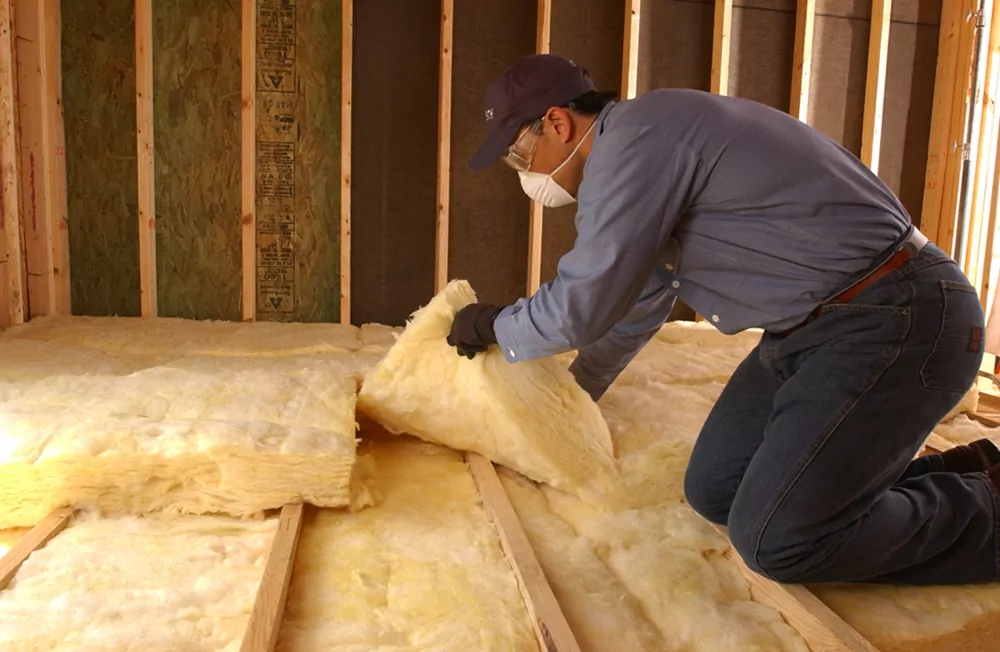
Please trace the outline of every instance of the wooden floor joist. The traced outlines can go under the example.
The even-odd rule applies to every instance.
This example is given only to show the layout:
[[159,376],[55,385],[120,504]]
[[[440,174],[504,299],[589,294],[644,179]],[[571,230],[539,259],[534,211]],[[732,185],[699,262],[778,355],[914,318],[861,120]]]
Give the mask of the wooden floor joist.
[[241,652],[271,652],[275,649],[282,622],[303,521],[304,504],[286,504],[281,510],[278,525],[241,646]]
[[0,590],[5,589],[11,581],[24,561],[36,550],[40,549],[49,541],[66,527],[75,511],[72,507],[62,507],[52,511],[49,515],[34,527],[7,552],[0,560]]
[[[805,586],[775,582],[756,573],[747,566],[737,551],[731,545],[725,554],[726,558],[738,567],[746,579],[753,600],[776,610],[790,626],[798,632],[806,642],[812,652],[879,652],[869,641],[835,613]],[[727,535],[726,528],[715,526],[720,533]]]
[[484,505],[497,531],[501,545],[516,576],[526,606],[535,628],[540,647],[543,652],[579,652],[580,648],[545,576],[492,463],[486,458],[476,453],[466,453],[466,459]]

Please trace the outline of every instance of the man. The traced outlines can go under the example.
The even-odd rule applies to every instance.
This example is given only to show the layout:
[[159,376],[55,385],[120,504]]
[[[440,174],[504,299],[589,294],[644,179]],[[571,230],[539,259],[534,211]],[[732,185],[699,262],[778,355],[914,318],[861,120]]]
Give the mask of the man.
[[973,384],[983,355],[983,316],[977,294],[954,262],[916,230],[900,201],[869,169],[843,148],[787,114],[750,101],[689,90],[659,90],[619,103],[597,92],[587,72],[565,58],[539,54],[518,59],[485,93],[487,137],[470,164],[480,170],[500,159],[518,172],[526,194],[550,207],[578,201],[575,247],[560,260],[557,278],[511,306],[475,304],[458,313],[447,341],[469,358],[497,343],[509,363],[578,350],[571,372],[596,401],[667,318],[677,296],[727,334],[754,327],[765,329],[759,344],[737,368],[699,434],[686,474],[685,491],[689,504],[709,521],[728,526],[730,539],[751,569],[782,582],[873,581],[930,585],[998,580],[1000,451],[985,439],[942,455],[912,461],[926,436]]

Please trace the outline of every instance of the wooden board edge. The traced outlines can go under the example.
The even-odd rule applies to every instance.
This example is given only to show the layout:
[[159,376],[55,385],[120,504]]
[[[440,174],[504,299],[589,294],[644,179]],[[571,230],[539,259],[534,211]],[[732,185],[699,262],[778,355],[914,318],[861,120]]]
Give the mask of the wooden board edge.
[[54,279],[54,314],[71,315],[71,270],[69,246],[67,183],[67,173],[65,153],[65,131],[62,86],[62,37],[61,0],[44,0],[44,46],[46,70],[45,81],[47,87],[46,91],[50,104],[45,116],[48,122],[47,155],[49,162],[49,213],[52,251],[51,255]]
[[[788,624],[800,634],[812,652],[879,652],[877,648],[804,586],[796,584],[784,584],[776,582],[754,572],[748,567],[731,543],[724,554],[727,559],[738,567],[748,583],[752,600],[776,610]],[[712,524],[715,529],[728,538],[726,528]]]
[[14,46],[12,6],[11,0],[0,0],[0,78],[0,183],[2,187],[2,201],[0,207],[0,231],[3,237],[0,243],[0,259],[6,266],[6,293],[1,293],[8,304],[0,308],[0,328],[22,324],[27,312],[24,287],[26,279],[21,228],[19,168],[17,145],[18,127]]
[[76,510],[71,507],[61,507],[54,510],[35,526],[6,553],[0,560],[0,591],[4,590],[9,584],[25,560],[35,551],[41,548],[66,527]]
[[811,77],[812,59],[816,10],[816,0],[798,0],[797,4],[791,90],[789,113],[801,121],[808,123],[808,111]]
[[341,9],[342,13],[341,106],[341,162],[340,233],[340,324],[351,324],[351,239],[352,217],[351,189],[352,167],[352,117],[353,95],[353,0],[342,0]]
[[241,186],[242,218],[241,222],[242,236],[241,247],[242,259],[241,308],[243,321],[255,321],[257,309],[256,238],[256,109],[256,35],[257,13],[256,0],[242,0],[241,16]]
[[[543,247],[544,215],[544,206],[532,200],[530,204],[529,223],[527,285],[526,290],[528,296],[533,295],[541,285],[541,270]],[[551,49],[551,0],[537,0],[536,54],[549,54]]]
[[152,0],[135,0],[136,106],[138,208],[138,218],[141,313],[142,317],[157,317],[157,292],[155,200],[153,86],[153,33]]
[[622,99],[631,99],[635,97],[637,92],[639,42],[641,18],[641,0],[624,0],[625,4],[622,67],[622,82],[621,95]]
[[713,44],[711,71],[711,92],[716,94],[727,95],[728,91],[731,54],[730,50],[732,25],[733,0],[716,0],[714,11]]
[[543,652],[579,652],[580,648],[529,542],[492,463],[487,458],[475,453],[466,453],[465,458],[478,489],[483,504],[497,532],[503,550],[517,578],[520,590],[536,631],[536,636]]
[[281,510],[275,534],[241,645],[240,652],[271,652],[275,649],[280,631],[303,523],[304,503],[285,504]]
[[451,133],[453,59],[454,0],[441,0],[441,10],[439,64],[438,117],[437,204],[435,234],[435,293],[442,291],[448,282],[450,207]]
[[892,0],[873,0],[869,42],[864,110],[863,117],[861,159],[874,173],[878,175],[886,86],[886,80],[892,4]]

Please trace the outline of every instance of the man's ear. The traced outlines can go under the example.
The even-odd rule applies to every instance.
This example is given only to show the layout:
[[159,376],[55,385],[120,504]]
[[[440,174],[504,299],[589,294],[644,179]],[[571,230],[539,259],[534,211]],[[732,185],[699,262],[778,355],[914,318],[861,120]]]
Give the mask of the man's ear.
[[545,119],[552,134],[555,138],[563,143],[567,143],[571,141],[574,134],[574,125],[567,111],[560,107],[551,107],[546,114]]

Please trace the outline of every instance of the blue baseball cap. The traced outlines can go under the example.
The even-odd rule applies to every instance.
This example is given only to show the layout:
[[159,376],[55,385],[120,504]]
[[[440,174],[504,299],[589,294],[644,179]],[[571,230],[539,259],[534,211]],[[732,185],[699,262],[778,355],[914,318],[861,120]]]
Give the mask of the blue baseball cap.
[[493,164],[513,142],[522,125],[542,117],[551,106],[563,106],[588,92],[597,90],[588,72],[571,60],[557,55],[547,54],[535,54],[521,57],[506,69],[502,75],[488,87],[484,95],[486,132],[486,138],[469,162],[470,168],[482,170]]

